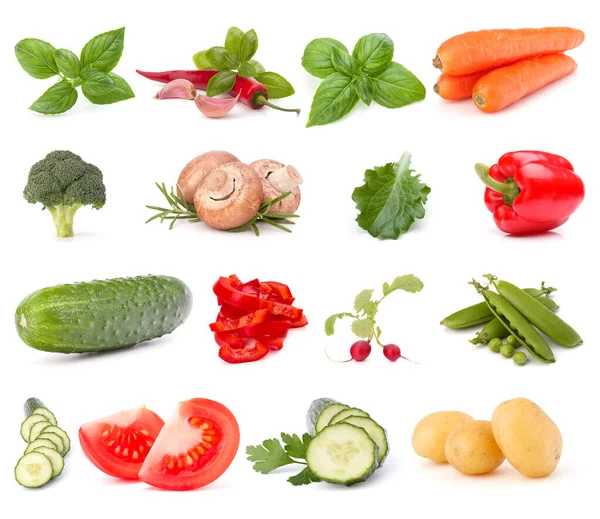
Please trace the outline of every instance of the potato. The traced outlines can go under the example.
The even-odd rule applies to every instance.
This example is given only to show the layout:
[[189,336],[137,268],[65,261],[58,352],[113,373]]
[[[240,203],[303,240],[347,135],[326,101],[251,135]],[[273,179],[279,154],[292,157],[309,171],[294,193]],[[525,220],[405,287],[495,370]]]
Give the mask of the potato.
[[493,413],[492,422],[493,433],[496,441],[508,461],[516,470],[525,475],[534,478],[546,477],[554,471],[560,459],[562,451],[562,436],[557,426],[543,410],[530,400],[523,398],[518,398],[501,403]]
[[423,418],[415,427],[412,437],[412,445],[414,450],[418,455],[439,463],[447,463],[445,452],[446,439],[453,429],[462,424],[473,419],[472,417],[464,413],[456,411],[442,411],[433,413]]
[[494,470],[502,464],[505,458],[494,438],[491,421],[483,420],[471,420],[455,428],[448,436],[445,446],[445,456],[451,466],[464,474],[473,475],[485,474]]

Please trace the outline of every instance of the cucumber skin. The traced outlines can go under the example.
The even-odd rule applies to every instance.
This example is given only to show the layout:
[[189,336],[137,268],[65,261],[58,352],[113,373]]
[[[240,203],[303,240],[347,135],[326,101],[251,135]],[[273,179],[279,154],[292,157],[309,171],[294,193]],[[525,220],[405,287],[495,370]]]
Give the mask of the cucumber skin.
[[323,410],[333,404],[339,404],[341,403],[331,398],[323,397],[315,400],[311,403],[307,412],[306,419],[306,425],[308,431],[311,436],[315,436],[316,432],[316,423],[319,416]]
[[44,351],[64,353],[83,353],[104,351],[127,347],[171,333],[187,319],[192,307],[192,295],[190,289],[177,278],[165,276],[141,276],[129,278],[120,278],[55,286],[42,289],[26,297],[17,307],[15,321],[20,338],[30,347]]
[[24,405],[24,413],[26,418],[33,414],[34,411],[39,408],[43,408],[47,409],[47,408],[42,401],[34,397],[32,397],[27,399]]

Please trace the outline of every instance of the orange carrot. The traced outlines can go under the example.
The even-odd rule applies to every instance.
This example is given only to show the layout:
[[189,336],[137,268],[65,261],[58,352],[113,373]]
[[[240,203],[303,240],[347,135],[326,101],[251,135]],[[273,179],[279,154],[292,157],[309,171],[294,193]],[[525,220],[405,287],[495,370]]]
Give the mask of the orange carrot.
[[473,88],[472,97],[475,104],[480,110],[487,112],[496,112],[518,101],[529,94],[547,85],[572,73],[578,66],[572,58],[563,54],[555,54],[537,58],[525,60],[494,70],[479,80]]
[[550,27],[541,29],[487,30],[466,33],[450,38],[439,47],[436,57],[433,61],[433,65],[447,74],[456,75],[463,75],[488,69],[498,68],[521,60],[538,56],[563,52],[579,46],[584,40],[584,33],[579,30],[566,27]]
[[454,76],[447,74],[441,74],[433,88],[435,93],[444,99],[449,100],[460,100],[470,98],[472,97],[472,90],[477,81],[490,72],[490,69],[482,72],[478,72],[470,74],[458,76]]

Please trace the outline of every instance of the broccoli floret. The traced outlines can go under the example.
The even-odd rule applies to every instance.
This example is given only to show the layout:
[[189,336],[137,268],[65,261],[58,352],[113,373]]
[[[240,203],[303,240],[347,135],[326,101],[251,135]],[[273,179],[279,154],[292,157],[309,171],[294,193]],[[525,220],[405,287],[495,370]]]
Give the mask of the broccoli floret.
[[105,189],[102,172],[95,166],[84,161],[77,155],[69,151],[53,151],[42,160],[33,165],[29,173],[28,182],[24,190],[24,198],[30,203],[40,203],[52,214],[58,237],[73,237],[73,220],[75,213],[80,207],[88,205],[95,209],[99,209],[104,206],[106,199]]

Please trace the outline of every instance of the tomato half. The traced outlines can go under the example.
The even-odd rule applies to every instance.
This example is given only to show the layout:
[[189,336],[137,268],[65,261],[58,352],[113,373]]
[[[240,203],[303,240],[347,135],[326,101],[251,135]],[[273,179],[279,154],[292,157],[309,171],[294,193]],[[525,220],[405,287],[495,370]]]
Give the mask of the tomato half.
[[163,420],[155,413],[144,407],[136,409],[123,411],[115,414],[83,425],[79,431],[79,438],[82,449],[87,458],[98,468],[107,474],[117,478],[137,480],[140,469],[164,424]]
[[231,411],[220,403],[206,399],[193,399],[179,404],[174,415],[163,428],[142,467],[139,474],[141,480],[155,487],[171,490],[190,490],[199,488],[212,482],[221,476],[231,464],[238,450],[240,439],[239,426]]

